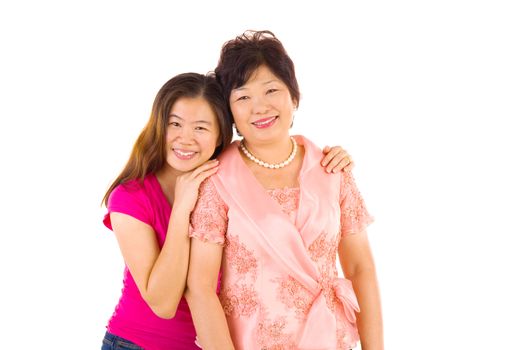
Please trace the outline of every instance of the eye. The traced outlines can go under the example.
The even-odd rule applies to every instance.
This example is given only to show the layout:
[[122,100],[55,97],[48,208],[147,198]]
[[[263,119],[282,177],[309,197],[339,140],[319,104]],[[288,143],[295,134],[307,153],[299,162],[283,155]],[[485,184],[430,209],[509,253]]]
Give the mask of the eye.
[[176,127],[181,127],[181,124],[178,122],[170,122],[169,125]]
[[279,91],[277,90],[279,89],[272,88],[269,89],[265,92],[269,94]]
[[200,126],[199,126],[195,128],[195,130],[202,131],[207,131],[208,129],[204,127]]
[[249,99],[249,96],[241,96],[237,98],[236,101],[240,101]]

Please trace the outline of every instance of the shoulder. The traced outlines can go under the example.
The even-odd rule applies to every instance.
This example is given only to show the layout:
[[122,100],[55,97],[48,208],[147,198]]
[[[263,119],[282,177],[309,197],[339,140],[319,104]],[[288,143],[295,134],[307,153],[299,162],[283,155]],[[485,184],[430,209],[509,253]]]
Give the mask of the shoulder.
[[109,198],[108,205],[108,212],[117,211],[125,213],[142,211],[146,214],[148,213],[155,202],[160,201],[158,190],[156,186],[156,180],[154,175],[148,174],[143,180],[139,179],[132,180],[117,186],[112,192]]
[[231,159],[237,155],[240,142],[238,140],[234,140],[218,157],[219,162],[224,162]]
[[111,213],[119,213],[128,215],[150,225],[153,221],[153,213],[149,191],[146,189],[153,184],[151,184],[152,179],[147,177],[142,181],[138,179],[126,182],[117,186],[110,195],[107,208],[108,211],[103,220],[104,224],[111,229],[110,216]]
[[109,200],[109,206],[116,203],[133,199],[137,199],[145,197],[146,193],[145,186],[145,180],[136,179],[121,184],[116,187],[110,195]]
[[293,137],[299,146],[304,149],[305,156],[305,160],[313,162],[319,163],[322,158],[323,154],[322,149],[316,145],[316,144],[306,137],[301,135],[295,135],[291,137]]
[[219,199],[219,195],[213,178],[216,174],[204,180],[200,186],[199,191],[199,198],[207,198],[206,202],[213,200]]

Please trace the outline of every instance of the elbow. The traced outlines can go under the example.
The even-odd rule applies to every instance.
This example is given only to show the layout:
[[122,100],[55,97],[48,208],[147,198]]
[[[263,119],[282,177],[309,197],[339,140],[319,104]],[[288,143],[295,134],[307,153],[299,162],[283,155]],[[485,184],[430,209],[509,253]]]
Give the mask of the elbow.
[[176,308],[155,308],[151,307],[151,309],[157,317],[168,320],[169,319],[173,319],[176,314]]
[[178,304],[171,304],[167,303],[163,304],[158,303],[154,303],[146,301],[149,307],[154,314],[158,317],[162,319],[171,319],[175,317],[177,310],[177,308]]
[[145,301],[153,313],[158,317],[162,319],[171,319],[175,317],[179,303],[180,299],[178,297],[178,303],[171,300],[155,300],[144,298]]
[[364,261],[351,264],[345,264],[342,262],[341,264],[344,276],[349,280],[353,280],[361,277],[362,276],[376,276],[376,269],[373,261]]
[[200,299],[200,294],[199,290],[195,285],[189,284],[189,280],[187,286],[187,287],[184,292],[184,296],[189,305],[191,305],[195,300]]
[[345,277],[353,281],[358,279],[367,278],[372,278],[376,279],[377,278],[376,273],[376,269],[374,265],[372,264],[368,264],[370,265],[366,265],[358,266],[348,273],[345,274]]

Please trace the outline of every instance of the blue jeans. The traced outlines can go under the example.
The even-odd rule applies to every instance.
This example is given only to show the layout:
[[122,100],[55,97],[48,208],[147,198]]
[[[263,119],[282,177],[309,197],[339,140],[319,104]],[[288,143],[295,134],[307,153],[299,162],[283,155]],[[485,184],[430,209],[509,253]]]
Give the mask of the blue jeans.
[[143,350],[143,348],[125,339],[112,334],[106,331],[103,341],[102,345],[101,350]]

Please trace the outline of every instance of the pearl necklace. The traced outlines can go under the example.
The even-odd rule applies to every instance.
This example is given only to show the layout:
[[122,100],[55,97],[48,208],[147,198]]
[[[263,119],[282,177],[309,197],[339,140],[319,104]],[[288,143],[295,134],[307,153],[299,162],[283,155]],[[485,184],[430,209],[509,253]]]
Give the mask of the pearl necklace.
[[294,138],[290,136],[293,146],[292,151],[288,158],[284,161],[280,163],[276,164],[271,164],[263,161],[257,158],[252,154],[249,151],[244,145],[243,139],[240,143],[240,147],[243,153],[251,160],[261,166],[271,169],[277,169],[282,168],[290,164],[293,160],[297,152],[297,144]]

